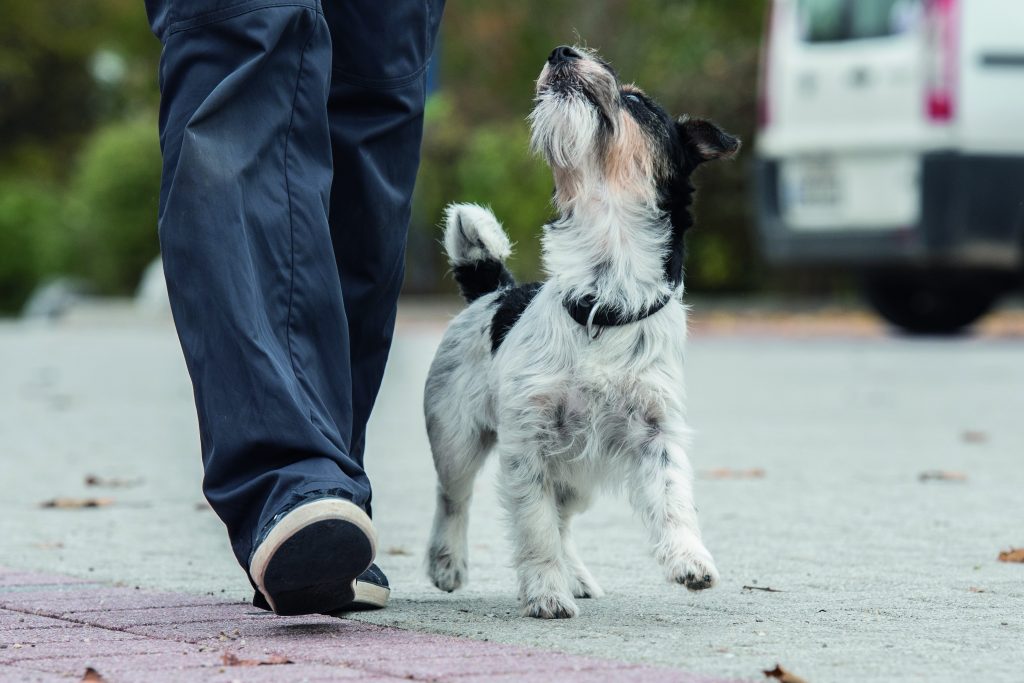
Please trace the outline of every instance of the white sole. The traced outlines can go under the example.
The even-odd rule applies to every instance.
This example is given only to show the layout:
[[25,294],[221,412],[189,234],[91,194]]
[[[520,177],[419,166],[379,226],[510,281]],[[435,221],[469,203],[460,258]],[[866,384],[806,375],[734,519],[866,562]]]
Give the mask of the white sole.
[[355,598],[352,603],[359,603],[360,606],[379,608],[384,608],[388,603],[390,592],[389,588],[366,582],[356,581],[355,588]]

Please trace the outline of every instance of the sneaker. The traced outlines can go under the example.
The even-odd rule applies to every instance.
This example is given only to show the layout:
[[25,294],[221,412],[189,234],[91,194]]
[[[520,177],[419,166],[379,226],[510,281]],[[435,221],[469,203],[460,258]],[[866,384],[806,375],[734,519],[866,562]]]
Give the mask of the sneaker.
[[343,498],[327,497],[305,502],[279,516],[258,543],[250,562],[250,575],[259,593],[275,613],[286,616],[309,614],[329,614],[342,610],[356,599],[356,581],[370,568],[375,555],[376,534],[370,519],[360,507]]
[[362,611],[380,609],[386,607],[390,593],[390,589],[387,577],[376,564],[371,564],[369,568],[358,577],[355,584],[355,596],[353,600],[343,611]]

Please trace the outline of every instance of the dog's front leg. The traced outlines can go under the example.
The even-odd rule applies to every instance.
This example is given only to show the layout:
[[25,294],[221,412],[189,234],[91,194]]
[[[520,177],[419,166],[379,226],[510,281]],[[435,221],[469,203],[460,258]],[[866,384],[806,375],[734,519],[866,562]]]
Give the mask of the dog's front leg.
[[719,576],[712,557],[703,544],[692,492],[692,471],[683,447],[677,443],[659,440],[648,444],[642,449],[639,459],[633,468],[630,495],[632,503],[648,528],[656,559],[665,570],[670,581],[682,584],[691,590],[700,590],[712,587],[717,583]]
[[499,452],[502,474],[502,499],[512,524],[512,538],[514,549],[514,560],[519,582],[519,596],[524,616],[549,619],[574,617],[578,612],[569,581],[569,572],[563,556],[560,530],[560,517],[553,485],[544,473],[542,455],[503,444]]

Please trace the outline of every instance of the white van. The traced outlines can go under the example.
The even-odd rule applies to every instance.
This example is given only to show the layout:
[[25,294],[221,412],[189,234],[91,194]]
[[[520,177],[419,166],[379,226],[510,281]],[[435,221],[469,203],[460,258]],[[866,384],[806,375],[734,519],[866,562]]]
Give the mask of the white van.
[[1019,281],[1024,261],[1024,0],[772,0],[763,48],[757,167],[760,234],[766,259],[776,265],[845,266],[863,274],[869,301],[890,321],[913,332],[952,332],[976,320],[1005,291]]

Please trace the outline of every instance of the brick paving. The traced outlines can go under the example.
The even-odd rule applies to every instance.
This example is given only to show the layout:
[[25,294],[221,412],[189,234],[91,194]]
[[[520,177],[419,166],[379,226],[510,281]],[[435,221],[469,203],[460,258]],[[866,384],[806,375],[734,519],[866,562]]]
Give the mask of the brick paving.
[[0,569],[0,681],[81,681],[90,667],[105,681],[255,681],[361,681],[367,683],[409,681],[451,681],[455,683],[487,683],[559,681],[598,683],[662,681],[684,683],[720,683],[724,681],[676,670],[456,637],[441,636],[323,616],[280,618],[244,603],[228,602],[212,597],[112,586],[54,574]]

